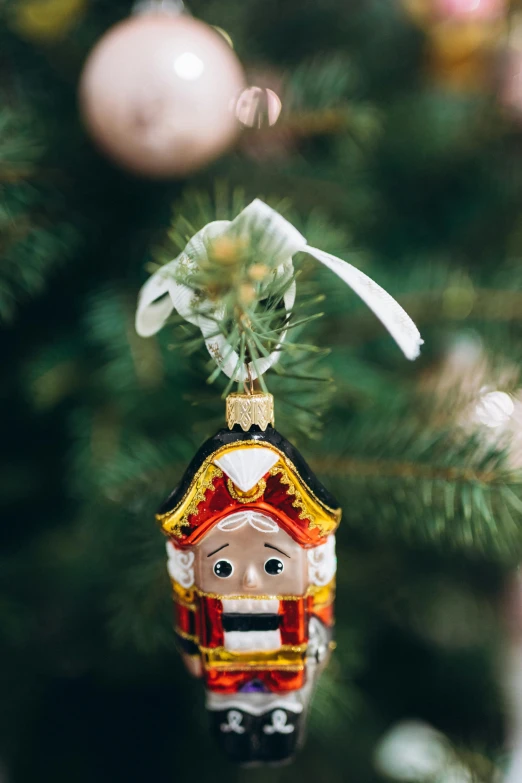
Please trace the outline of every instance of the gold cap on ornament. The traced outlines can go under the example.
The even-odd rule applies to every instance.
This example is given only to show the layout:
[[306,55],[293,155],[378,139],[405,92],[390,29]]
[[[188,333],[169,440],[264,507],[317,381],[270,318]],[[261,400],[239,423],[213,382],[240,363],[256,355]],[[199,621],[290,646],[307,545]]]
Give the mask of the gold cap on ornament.
[[252,426],[256,425],[264,432],[269,424],[274,425],[274,399],[272,394],[260,392],[254,392],[250,394],[244,393],[232,393],[227,396],[226,401],[226,416],[228,428],[232,430],[235,425],[239,425],[244,431],[248,431]]

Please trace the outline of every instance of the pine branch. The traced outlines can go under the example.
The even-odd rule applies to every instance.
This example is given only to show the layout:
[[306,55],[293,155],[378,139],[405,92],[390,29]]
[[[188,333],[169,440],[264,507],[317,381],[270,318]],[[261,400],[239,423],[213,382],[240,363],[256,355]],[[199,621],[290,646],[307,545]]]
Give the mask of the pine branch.
[[42,124],[23,107],[16,110],[7,104],[0,110],[0,187],[2,191],[0,214],[0,319],[8,319],[14,315],[18,302],[43,290],[50,275],[68,256],[75,247],[78,239],[77,231],[66,221],[65,216],[53,210],[52,200],[49,196],[49,182],[51,173],[56,180],[56,172],[51,172],[42,167],[42,161],[45,150],[44,138],[34,131]]
[[322,458],[317,466],[335,490],[346,509],[345,525],[363,526],[366,534],[405,539],[467,552],[515,563],[522,553],[522,475],[509,470],[506,464],[506,454],[500,446],[485,445],[479,428],[466,438],[454,428],[446,431],[430,427],[420,421],[414,426],[410,414],[401,416],[390,412],[385,423],[381,417],[372,419],[373,434],[368,441],[370,422],[360,417],[347,434],[353,456],[341,455],[336,459]]

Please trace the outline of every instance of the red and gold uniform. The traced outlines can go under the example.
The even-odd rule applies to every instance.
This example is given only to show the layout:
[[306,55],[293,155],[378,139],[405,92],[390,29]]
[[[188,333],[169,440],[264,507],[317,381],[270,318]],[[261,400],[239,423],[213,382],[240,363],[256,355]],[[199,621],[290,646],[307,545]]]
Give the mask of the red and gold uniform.
[[173,580],[176,620],[176,629],[181,649],[191,655],[201,656],[206,686],[213,691],[230,694],[239,691],[245,684],[254,679],[260,682],[270,691],[282,692],[300,689],[305,684],[306,672],[305,662],[308,644],[308,630],[310,618],[314,615],[329,629],[333,624],[334,581],[322,588],[314,588],[305,596],[280,597],[278,611],[280,618],[281,647],[277,651],[236,653],[225,650],[222,618],[223,604],[221,598],[202,594],[195,588],[186,590]]
[[[321,547],[334,532],[340,520],[340,511],[333,499],[319,483],[295,448],[273,429],[269,427],[266,432],[237,432],[224,430],[204,445],[190,466],[184,478],[157,516],[176,551],[188,552],[222,520],[239,511],[252,510],[272,519],[306,550]],[[205,686],[215,693],[230,694],[240,691],[253,680],[266,691],[281,693],[299,690],[305,685],[310,621],[316,617],[329,633],[333,623],[334,578],[326,584],[309,584],[303,595],[230,596],[204,592],[195,584],[185,585],[172,578],[176,612],[176,630],[181,648],[186,654],[200,658]],[[277,649],[238,651],[227,649],[223,619],[228,620],[223,605],[224,601],[245,599],[270,600],[272,614],[259,619],[279,631]],[[251,464],[253,486],[244,491],[236,483],[237,465]]]

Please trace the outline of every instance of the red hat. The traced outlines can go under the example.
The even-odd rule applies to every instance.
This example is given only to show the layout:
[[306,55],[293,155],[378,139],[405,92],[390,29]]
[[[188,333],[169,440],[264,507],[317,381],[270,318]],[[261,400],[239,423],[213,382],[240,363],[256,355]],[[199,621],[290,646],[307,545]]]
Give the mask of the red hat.
[[194,545],[223,518],[240,510],[251,509],[263,513],[272,518],[302,546],[311,547],[324,543],[326,537],[337,529],[342,512],[335,500],[318,481],[297,450],[270,426],[265,432],[238,432],[223,430],[204,444],[188,468],[180,484],[169,497],[156,516],[164,531],[180,547]]

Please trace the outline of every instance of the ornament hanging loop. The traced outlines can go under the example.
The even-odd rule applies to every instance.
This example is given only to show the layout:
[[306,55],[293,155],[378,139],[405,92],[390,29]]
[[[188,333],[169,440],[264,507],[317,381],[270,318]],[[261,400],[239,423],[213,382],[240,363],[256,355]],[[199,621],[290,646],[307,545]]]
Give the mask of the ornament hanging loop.
[[[381,321],[409,360],[417,358],[423,341],[415,324],[399,304],[386,291],[360,270],[343,260],[307,244],[306,239],[282,216],[259,199],[255,199],[232,221],[213,221],[194,235],[181,254],[156,272],[145,284],[140,293],[136,317],[136,330],[141,336],[148,337],[158,332],[163,326],[173,310],[200,329],[210,355],[219,358],[219,369],[234,382],[242,384],[247,395],[255,395],[254,382],[278,362],[286,337],[288,322],[292,312],[296,295],[293,256],[300,252],[307,254],[329,269],[360,297]],[[278,342],[270,353],[258,357],[256,361],[242,361],[234,343],[229,343],[226,334],[216,332],[216,326],[226,315],[225,303],[212,298],[198,299],[198,308],[194,308],[194,291],[187,283],[179,280],[180,269],[196,274],[203,263],[208,262],[209,248],[215,239],[249,237],[254,233],[260,235],[258,251],[261,257],[270,258],[275,274],[281,285],[287,283],[282,297],[286,315],[286,325],[279,335]]]
[[247,378],[243,381],[243,385],[245,393],[250,396],[254,394],[255,390],[254,383],[254,378],[253,378],[249,363],[246,363],[246,368]]

